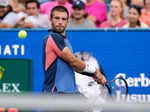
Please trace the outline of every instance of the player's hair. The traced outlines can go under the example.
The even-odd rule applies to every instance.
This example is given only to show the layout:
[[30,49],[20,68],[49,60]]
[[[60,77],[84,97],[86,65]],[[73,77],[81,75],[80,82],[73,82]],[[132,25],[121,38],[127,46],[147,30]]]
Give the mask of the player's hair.
[[54,7],[51,11],[50,19],[51,18],[53,17],[53,13],[56,11],[62,12],[66,12],[67,14],[67,18],[69,18],[69,13],[67,9],[63,6],[58,6]]
[[40,2],[39,4],[38,0],[27,0],[25,3],[25,8],[27,8],[27,5],[30,3],[36,3],[37,8],[40,9]]

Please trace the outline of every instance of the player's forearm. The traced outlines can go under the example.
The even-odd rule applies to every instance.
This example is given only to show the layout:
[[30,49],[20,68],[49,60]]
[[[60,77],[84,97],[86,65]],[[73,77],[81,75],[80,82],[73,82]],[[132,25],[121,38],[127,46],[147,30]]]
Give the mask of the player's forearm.
[[83,71],[83,70],[85,67],[85,63],[81,60],[74,56],[68,47],[65,47],[62,52],[62,54],[61,58],[65,60],[67,62],[73,67],[74,67],[77,72],[79,72]]
[[79,59],[75,57],[75,59],[71,64],[75,69],[76,72],[82,72],[84,70],[85,66],[86,66],[84,62]]
[[74,56],[68,47],[66,47],[62,50],[62,54],[61,58],[65,60],[67,62],[72,66],[74,67],[77,72],[84,72],[95,73],[96,72],[96,68],[91,65],[90,65],[87,63],[86,63],[83,61]]

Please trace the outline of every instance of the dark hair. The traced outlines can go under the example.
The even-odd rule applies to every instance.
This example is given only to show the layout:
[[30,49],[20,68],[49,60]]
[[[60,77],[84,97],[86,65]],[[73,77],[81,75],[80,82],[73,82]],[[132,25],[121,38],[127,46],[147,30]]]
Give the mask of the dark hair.
[[126,6],[130,6],[131,2],[131,0],[127,0],[126,4],[128,5]]
[[130,5],[129,10],[132,8],[136,9],[139,15],[141,15],[141,9],[143,9],[139,6],[135,5]]
[[[136,9],[139,15],[141,15],[141,9],[143,9],[139,6],[135,5],[130,5],[129,10],[132,8]],[[139,20],[138,19],[137,25],[141,26],[139,25],[141,25]]]
[[144,4],[145,6],[146,4],[146,0],[143,0]]
[[10,5],[6,6],[8,7],[8,12],[14,11],[13,10],[11,5]]
[[11,6],[9,5],[5,7],[8,9],[6,13],[1,17],[1,19],[5,17],[8,13],[13,11]]
[[69,13],[67,9],[63,6],[58,6],[54,7],[51,11],[51,13],[50,18],[54,17],[53,16],[54,11],[65,12],[66,12],[68,17],[66,18],[69,18]]
[[36,3],[38,9],[40,9],[40,3],[36,0],[28,0],[25,2],[25,6],[27,9],[27,5],[30,3]]

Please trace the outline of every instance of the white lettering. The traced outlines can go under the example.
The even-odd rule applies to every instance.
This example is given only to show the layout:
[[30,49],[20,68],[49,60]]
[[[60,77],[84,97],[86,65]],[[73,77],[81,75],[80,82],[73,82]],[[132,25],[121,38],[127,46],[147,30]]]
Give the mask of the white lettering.
[[139,86],[138,82],[141,82],[141,78],[134,78],[135,83],[134,81],[134,87],[138,87]]
[[21,92],[19,88],[20,86],[20,84],[18,83],[3,83],[1,84],[0,85],[0,93],[20,93]]
[[20,93],[19,86],[21,85],[19,83],[15,84],[13,82],[12,86],[13,88],[12,92],[15,92]]
[[12,48],[14,48],[14,55],[17,55],[18,53],[18,51],[19,45],[12,45]]
[[145,74],[143,72],[141,75],[140,73],[141,79],[141,86],[144,87],[148,87],[149,85],[149,80],[146,76],[145,78]]
[[[115,78],[120,77],[124,78],[125,80],[126,78],[126,74],[122,73],[118,73],[120,74],[117,74]],[[121,82],[123,81],[117,80],[115,82],[117,86],[124,86],[124,83]]]
[[11,92],[10,89],[11,84],[9,83],[3,83],[2,87],[3,89],[2,88],[3,92],[7,93],[6,92],[8,93]]
[[126,95],[119,93],[121,92],[117,92],[117,96],[115,97],[117,97],[117,101],[121,101],[134,102],[138,102],[143,103],[150,102],[150,94],[135,94],[127,95],[127,97],[124,96]]
[[149,99],[149,100],[146,101],[149,102],[150,102],[150,97],[150,95],[147,95],[147,99]]
[[[130,77],[126,78],[126,74],[124,73],[118,73],[115,78],[117,77],[121,77],[125,79],[126,79],[127,83],[128,83],[128,87],[137,87],[141,86],[142,87],[146,87],[150,86],[150,79],[148,77],[147,78],[143,72],[142,74],[141,72],[140,77]],[[121,82],[123,81],[117,80],[115,82],[117,86],[124,86],[124,83]]]
[[132,94],[130,98],[132,102],[136,102],[138,99],[137,100],[137,95],[136,94]]
[[128,87],[130,87],[134,86],[134,82],[133,78],[129,77],[126,81],[128,82]]
[[24,55],[25,54],[24,45],[21,45],[21,55]]
[[4,51],[4,55],[11,55],[11,51],[9,45],[6,45]]
[[1,49],[2,49],[0,44],[0,56],[1,54]]
[[3,45],[5,46],[0,45],[0,55],[5,55],[3,56],[10,55],[8,56],[13,55],[17,56],[18,55],[23,55],[21,56],[25,55],[25,46],[23,45],[14,44],[12,45]]

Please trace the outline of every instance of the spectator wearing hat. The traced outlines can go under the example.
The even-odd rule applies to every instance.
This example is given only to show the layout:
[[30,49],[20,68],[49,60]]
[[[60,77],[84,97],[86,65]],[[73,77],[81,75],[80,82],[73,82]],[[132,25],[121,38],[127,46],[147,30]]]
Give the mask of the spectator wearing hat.
[[8,3],[8,0],[1,0],[0,3],[0,28],[11,28],[13,25],[13,23],[14,25],[17,20],[17,16],[16,13],[14,13]]
[[81,0],[77,0],[73,2],[73,8],[72,6],[73,10],[72,15],[67,28],[70,29],[91,29],[95,28],[95,25],[92,21],[87,18],[88,15],[87,14],[85,11],[85,6],[84,2],[81,1]]
[[43,3],[40,5],[40,9],[41,13],[46,14],[50,19],[50,16],[52,8],[54,8],[56,6],[60,5],[65,7],[65,9],[66,7],[69,12],[70,17],[72,13],[72,4],[69,3],[68,0],[56,0],[54,1],[50,1]]

